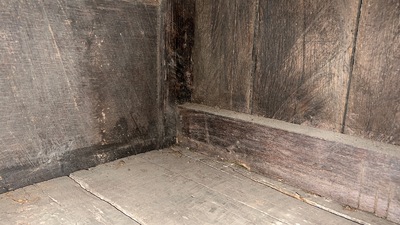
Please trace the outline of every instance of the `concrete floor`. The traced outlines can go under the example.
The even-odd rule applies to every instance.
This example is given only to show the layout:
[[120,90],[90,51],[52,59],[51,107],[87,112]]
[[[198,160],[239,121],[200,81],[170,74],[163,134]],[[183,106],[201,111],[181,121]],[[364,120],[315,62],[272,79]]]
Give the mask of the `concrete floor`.
[[0,224],[141,224],[145,225],[184,224],[291,224],[295,225],[312,224],[336,225],[357,224],[392,224],[372,215],[345,209],[325,199],[308,194],[248,171],[234,163],[218,162],[204,155],[179,147],[171,148],[137,155],[72,174],[68,177],[59,178],[0,195]]

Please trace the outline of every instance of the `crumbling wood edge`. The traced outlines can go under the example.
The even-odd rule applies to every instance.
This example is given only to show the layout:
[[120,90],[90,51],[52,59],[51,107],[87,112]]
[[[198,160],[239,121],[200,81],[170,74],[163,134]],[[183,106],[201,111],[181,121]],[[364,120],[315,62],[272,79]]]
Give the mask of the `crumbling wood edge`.
[[186,104],[179,107],[179,112],[181,121],[179,135],[210,146],[204,150],[222,159],[234,162],[248,169],[302,189],[308,192],[330,198],[346,206],[364,211],[371,212],[380,217],[385,218],[393,222],[400,223],[400,147],[341,134],[269,119],[251,115],[194,104]]

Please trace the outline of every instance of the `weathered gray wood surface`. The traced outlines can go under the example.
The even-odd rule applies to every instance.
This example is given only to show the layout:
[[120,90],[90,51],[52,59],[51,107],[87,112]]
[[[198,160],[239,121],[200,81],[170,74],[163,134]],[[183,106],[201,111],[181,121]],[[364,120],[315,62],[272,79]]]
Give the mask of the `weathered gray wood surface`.
[[79,171],[70,176],[89,191],[109,202],[131,217],[135,217],[141,224],[297,224],[356,224],[352,222],[306,204],[248,179],[230,174],[202,163],[198,160],[196,155],[189,158],[184,150],[179,148],[174,150],[155,151],[99,166],[88,171]]
[[46,224],[50,225],[59,224],[63,224],[67,225],[74,224],[107,224],[111,225],[118,224],[124,225],[126,224],[139,225],[135,221],[125,215],[106,202],[99,199],[81,188],[78,184],[68,177],[63,177],[52,180],[0,195],[0,224],[4,225],[19,224]]
[[193,98],[195,102],[245,112],[249,112],[250,108],[250,100],[252,79],[252,75],[254,66],[252,56],[256,9],[256,1],[228,0],[196,0],[195,42],[193,54],[194,66],[194,89]]
[[400,222],[400,150],[398,146],[384,144],[351,137],[345,135],[268,119],[194,104],[188,104],[181,106],[180,115],[182,123],[182,135],[204,143],[210,144],[209,152],[216,156],[242,164],[254,171],[260,172],[270,177],[275,178],[313,193],[328,197],[354,208],[362,209],[395,222]]
[[[392,223],[369,214],[337,208],[339,205],[323,198],[308,194],[300,190],[269,179],[249,171],[242,165],[230,162],[218,162],[215,158],[189,150],[180,146],[175,146],[168,149],[150,152],[119,160],[84,171],[77,172],[68,177],[59,178],[0,195],[0,224],[123,224],[138,224],[134,221],[149,225],[168,224],[281,224],[358,224],[351,221],[356,221],[360,224],[394,225]],[[323,205],[336,206],[335,211],[328,212],[329,208],[323,210],[304,203],[305,199],[317,199]],[[290,197],[289,192],[295,193],[295,198]],[[198,147],[195,151],[206,151]],[[335,215],[331,213],[341,214],[341,216]]]
[[348,113],[346,123],[345,132],[352,135],[355,135],[393,144],[400,145],[400,34],[400,4],[398,0],[382,1],[364,0],[362,7],[355,59],[354,71],[351,84]]
[[217,1],[198,1],[196,7],[196,23],[194,53],[194,102],[242,112],[250,112],[272,118],[339,131],[341,130],[346,99],[348,79],[358,9],[358,1],[238,1],[221,0]]
[[398,145],[400,136],[399,89],[399,41],[398,37],[399,11],[398,1],[337,1],[333,0],[271,1],[250,0],[246,1],[231,0],[205,1],[197,0],[196,5],[195,41],[193,55],[194,64],[193,83],[193,102],[262,116],[354,135]]
[[0,0],[0,173],[0,193],[10,189],[53,177],[67,174],[74,170],[91,166],[118,157],[159,147],[163,140],[158,131],[162,129],[162,107],[158,106],[163,103],[157,96],[160,77],[158,71],[158,32],[159,2],[147,0],[117,1],[82,1]]
[[294,1],[260,1],[260,21],[256,47],[257,51],[257,68],[254,81],[253,110],[255,114],[298,124],[306,124],[311,126],[324,128],[329,130],[340,131],[344,113],[348,83],[350,72],[351,57],[358,10],[358,1],[351,0],[341,1],[310,0]]

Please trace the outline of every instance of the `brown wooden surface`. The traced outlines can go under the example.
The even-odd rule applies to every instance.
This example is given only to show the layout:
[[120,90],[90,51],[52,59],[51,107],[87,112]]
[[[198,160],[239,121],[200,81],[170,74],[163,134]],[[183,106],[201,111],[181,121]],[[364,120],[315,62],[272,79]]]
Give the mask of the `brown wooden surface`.
[[192,85],[193,81],[193,75],[192,77],[193,67],[192,50],[194,42],[194,29],[195,7],[195,0],[166,0],[161,3],[160,31],[160,52],[161,76],[163,79],[160,85],[164,87],[160,92],[160,96],[164,96],[163,112],[164,134],[166,140],[170,140],[170,144],[175,143],[177,122],[176,103],[182,103],[191,101],[193,89]]
[[351,85],[348,111],[345,130],[347,134],[355,135],[393,144],[400,145],[400,34],[400,4],[398,0],[380,1],[364,0],[362,7],[358,38],[356,52],[354,70]]
[[309,0],[299,1],[260,1],[260,23],[257,38],[257,70],[255,74],[253,101],[253,113],[259,115],[295,123],[324,128],[330,130],[340,131],[344,112],[351,55],[358,8],[358,1],[349,0],[345,1],[307,1]]
[[170,87],[169,90],[171,93],[171,101],[175,101],[181,103],[191,101],[193,88],[192,86],[193,80],[193,67],[192,50],[194,43],[195,17],[195,0],[168,0],[168,7],[166,27],[166,64],[168,72],[167,76]]
[[195,42],[193,55],[194,65],[194,91],[193,96],[194,102],[245,112],[250,112],[250,101],[252,77],[254,66],[252,55],[257,1],[227,0],[196,0]]
[[0,192],[35,182],[66,174],[73,170],[86,168],[100,162],[158,147],[161,140],[158,135],[160,127],[159,120],[162,113],[158,105],[163,104],[157,96],[159,75],[157,68],[159,3],[155,1],[78,1],[0,0],[0,159]]
[[292,124],[225,110],[221,110],[199,105],[188,104],[180,107],[180,114],[182,122],[182,135],[204,143],[210,144],[213,154],[244,166],[252,171],[256,171],[316,194],[331,198],[351,207],[362,209],[395,222],[400,222],[400,152],[397,146],[383,144],[326,131]]

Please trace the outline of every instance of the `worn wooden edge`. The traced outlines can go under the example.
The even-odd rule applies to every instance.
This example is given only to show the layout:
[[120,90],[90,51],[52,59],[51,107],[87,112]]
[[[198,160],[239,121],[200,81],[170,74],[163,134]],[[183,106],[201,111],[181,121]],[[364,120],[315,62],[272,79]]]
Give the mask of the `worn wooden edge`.
[[[0,170],[0,194],[30,185],[59,177],[68,175],[76,171],[90,168],[100,164],[106,163],[118,159],[157,149],[159,145],[158,140],[154,139],[149,140],[143,140],[132,142],[128,144],[116,144],[95,146],[69,151],[56,156],[50,157],[46,160],[42,159],[35,161],[28,165],[18,165]],[[167,143],[166,139],[164,145],[169,146],[175,142],[175,138],[170,138]]]
[[209,144],[196,141],[186,137],[180,136],[179,139],[179,145],[172,146],[171,149],[180,153],[186,157],[227,173],[236,176],[259,183],[291,197],[323,210],[357,223],[364,225],[380,224],[381,225],[394,225],[394,223],[384,219],[377,217],[373,214],[350,208],[344,207],[338,203],[327,198],[306,192],[298,188],[286,184],[277,180],[272,179],[249,170],[243,165],[238,164],[221,160],[217,160],[209,157],[209,151],[213,151]]
[[187,109],[210,114],[218,116],[240,120],[250,123],[257,124],[268,127],[308,136],[319,139],[334,142],[338,142],[342,144],[379,153],[386,154],[399,158],[400,158],[400,147],[398,146],[374,141],[367,139],[356,137],[334,132],[306,126],[294,124],[286,122],[253,115],[212,107],[198,104],[188,103],[179,106],[180,109]]
[[241,165],[253,171],[260,173],[315,194],[330,198],[346,206],[373,213],[378,216],[399,223],[400,219],[400,151],[398,146],[352,137],[346,135],[259,117],[195,104],[179,105],[180,111],[181,126],[179,135],[210,145],[208,152],[213,155]]
[[366,212],[345,206],[342,205],[337,202],[325,197],[320,196],[303,190],[279,181],[254,172],[246,168],[246,164],[237,161],[235,162],[227,161],[220,157],[210,159],[210,156],[216,156],[215,153],[217,152],[216,147],[209,144],[191,139],[183,136],[179,136],[179,144],[171,147],[172,150],[177,151],[187,157],[205,164],[211,167],[216,168],[227,173],[242,177],[264,185],[269,188],[271,188],[284,194],[318,208],[362,225],[371,225],[375,224],[386,225],[394,225],[395,223],[376,216],[371,213]]

